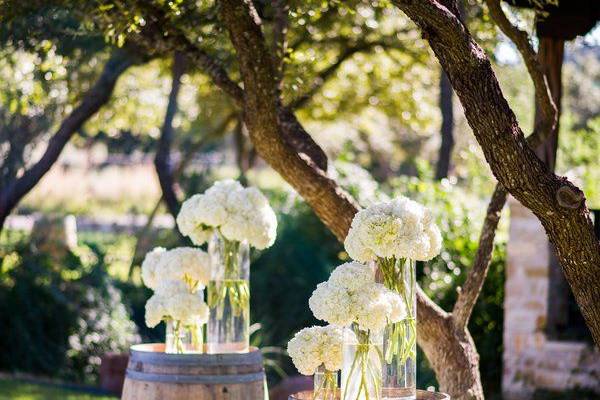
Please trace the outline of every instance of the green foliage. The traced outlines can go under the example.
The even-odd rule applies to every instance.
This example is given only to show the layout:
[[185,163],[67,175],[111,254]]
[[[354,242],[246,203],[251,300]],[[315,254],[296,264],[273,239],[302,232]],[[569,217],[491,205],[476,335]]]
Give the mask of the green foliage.
[[326,280],[332,270],[339,262],[339,256],[343,248],[336,239],[324,226],[305,203],[299,201],[294,208],[278,214],[278,234],[276,244],[259,254],[252,264],[251,279],[251,299],[252,319],[264,327],[258,333],[261,337],[261,342],[271,345],[284,346],[294,333],[304,327],[313,325],[317,323],[308,308],[308,300],[317,284]]
[[125,350],[131,342],[137,340],[136,330],[121,299],[121,295],[106,274],[104,255],[94,246],[79,248],[76,253],[68,251],[62,256],[52,256],[40,253],[25,241],[17,244],[13,252],[3,255],[1,261],[2,269],[0,275],[0,326],[11,328],[0,330],[0,368],[4,370],[37,373],[83,382],[95,380],[100,356],[106,352]]

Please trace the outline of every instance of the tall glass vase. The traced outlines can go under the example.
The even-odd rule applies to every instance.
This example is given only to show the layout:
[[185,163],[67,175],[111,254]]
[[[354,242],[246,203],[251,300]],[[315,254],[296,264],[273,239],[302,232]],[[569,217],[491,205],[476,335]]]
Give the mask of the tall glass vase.
[[383,398],[409,400],[416,399],[416,273],[414,260],[389,258],[391,259],[378,259],[377,264],[377,279],[389,288],[400,294],[406,308],[406,318],[399,322],[388,324],[384,330],[383,347],[384,360],[382,368],[383,372]]
[[203,332],[202,323],[199,322],[191,324],[185,324],[181,321],[177,320],[169,319],[166,322],[166,327],[165,350],[166,353],[180,354],[189,353],[202,353],[203,349]]
[[341,400],[382,400],[382,372],[381,368],[383,363],[382,344],[382,334],[379,332],[372,332],[368,330],[361,330],[357,324],[353,324],[348,328],[344,332],[343,359],[341,377]]
[[314,387],[312,400],[338,400],[337,396],[338,390],[338,371],[330,371],[326,369],[324,365],[318,366],[318,368],[313,377],[314,383]]
[[248,352],[249,348],[249,313],[250,303],[249,280],[249,246],[247,241],[240,242],[227,240],[217,231],[209,242],[209,253],[211,260],[212,275],[207,290],[207,301],[209,308],[209,316],[207,338],[207,351],[212,354]]

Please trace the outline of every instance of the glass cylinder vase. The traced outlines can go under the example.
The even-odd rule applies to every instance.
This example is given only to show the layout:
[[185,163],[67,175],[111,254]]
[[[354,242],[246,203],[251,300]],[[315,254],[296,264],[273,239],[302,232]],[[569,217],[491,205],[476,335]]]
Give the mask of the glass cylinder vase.
[[326,369],[324,365],[320,365],[315,372],[313,379],[314,383],[313,400],[338,400],[337,396],[338,388],[338,371],[330,371]]
[[211,354],[247,352],[249,348],[250,295],[249,288],[249,246],[247,241],[232,241],[225,238],[217,231],[209,242],[209,253],[211,261],[211,278],[207,290],[207,301],[209,308],[209,316],[207,336],[207,352]]
[[350,327],[346,328],[344,333],[343,354],[343,361],[341,375],[341,400],[378,400],[382,399],[382,366],[383,362],[382,345],[382,336],[381,332],[372,332],[368,330],[361,330],[357,324],[352,324]]
[[382,366],[383,376],[383,398],[389,400],[394,399],[411,400],[416,399],[416,272],[414,260],[403,258],[399,259],[391,258],[389,259],[378,259],[377,264],[377,280],[383,283],[388,288],[400,294],[406,309],[406,318],[398,322],[388,324],[384,330],[383,345],[384,362]]
[[185,324],[180,320],[167,319],[166,324],[165,353],[179,354],[192,353],[203,353],[203,324],[199,321],[192,324]]

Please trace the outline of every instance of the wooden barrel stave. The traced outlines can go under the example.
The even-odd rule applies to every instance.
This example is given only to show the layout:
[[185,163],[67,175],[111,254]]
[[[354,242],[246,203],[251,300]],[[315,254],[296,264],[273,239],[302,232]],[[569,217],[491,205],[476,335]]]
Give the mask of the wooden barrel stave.
[[261,400],[265,398],[264,380],[265,378],[261,352],[257,349],[252,349],[249,353],[212,355],[208,354],[164,354],[164,345],[156,344],[132,346],[122,398],[126,400],[184,400],[188,399],[201,400]]

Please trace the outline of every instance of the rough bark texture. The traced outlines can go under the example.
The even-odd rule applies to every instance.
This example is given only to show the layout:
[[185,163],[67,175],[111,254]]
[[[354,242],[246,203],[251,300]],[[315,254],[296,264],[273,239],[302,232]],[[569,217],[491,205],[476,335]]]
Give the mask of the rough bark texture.
[[[564,41],[560,39],[550,38],[539,38],[540,42],[539,47],[538,60],[547,78],[548,84],[553,102],[556,106],[557,111],[560,116],[561,109],[562,89],[562,70],[564,50]],[[541,160],[546,164],[551,171],[555,171],[556,158],[558,146],[559,124],[558,120],[554,127],[542,145],[536,149],[536,153]],[[540,120],[544,118],[545,112],[544,104],[536,98],[535,119],[536,125],[540,125]]]
[[436,179],[440,180],[447,177],[450,169],[451,156],[454,145],[453,129],[454,127],[453,102],[453,92],[451,84],[445,72],[442,70],[440,75],[440,93],[439,104],[442,117],[442,124],[440,132],[441,136],[441,142],[438,159],[436,167]]
[[600,244],[595,236],[583,192],[566,179],[553,174],[535,154],[527,144],[513,112],[504,98],[489,61],[484,52],[474,41],[464,25],[449,9],[434,1],[403,1],[396,0],[395,4],[417,23],[449,77],[465,111],[466,118],[474,133],[496,178],[512,195],[538,217],[555,247],[563,270],[596,343],[600,344],[600,282]]
[[5,187],[0,188],[0,230],[9,214],[20,201],[41,179],[47,173],[57,160],[67,143],[86,121],[90,118],[109,100],[118,79],[126,69],[140,61],[124,51],[117,51],[107,62],[98,80],[84,96],[81,102],[64,120],[58,129],[50,139],[47,147],[41,158],[20,177]]
[[170,156],[172,141],[173,143],[173,120],[178,108],[178,104],[177,100],[181,85],[181,78],[184,74],[186,61],[184,55],[178,52],[173,56],[172,73],[172,85],[168,101],[160,137],[157,144],[157,149],[154,162],[156,171],[162,192],[162,199],[165,203],[170,214],[176,219],[180,206],[176,191],[176,183],[173,174],[173,168]]

